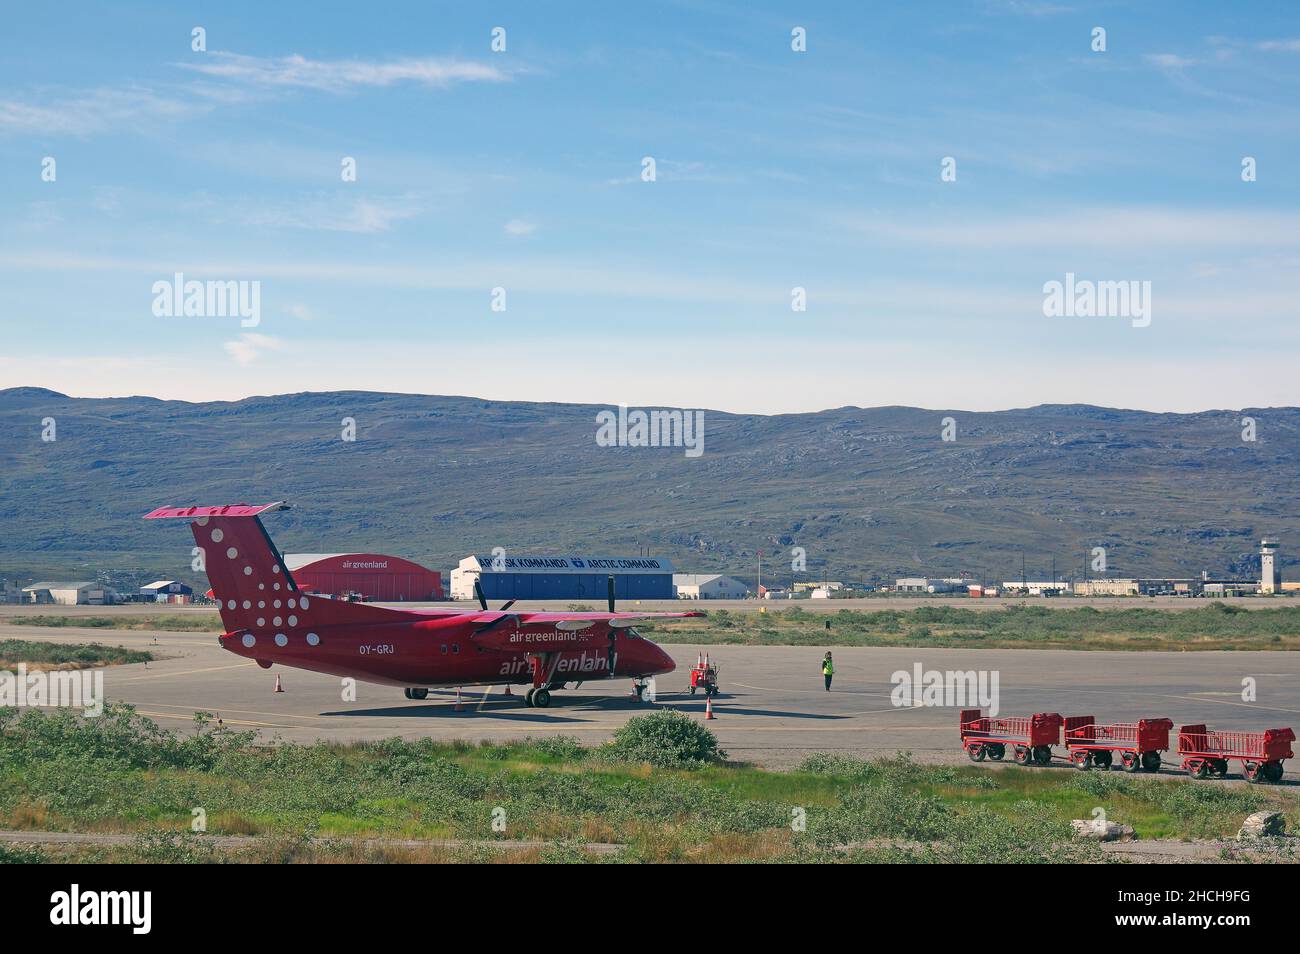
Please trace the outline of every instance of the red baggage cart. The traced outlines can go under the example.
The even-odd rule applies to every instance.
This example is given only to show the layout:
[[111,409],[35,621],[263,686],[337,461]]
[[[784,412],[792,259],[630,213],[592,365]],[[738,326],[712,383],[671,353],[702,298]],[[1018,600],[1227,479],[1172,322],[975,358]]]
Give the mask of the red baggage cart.
[[960,736],[963,747],[972,761],[983,761],[986,756],[996,761],[1002,760],[1008,746],[1012,747],[1014,760],[1021,765],[1047,765],[1052,759],[1051,746],[1059,744],[1062,718],[1058,713],[1039,713],[1029,717],[1015,717],[999,718],[984,716],[979,709],[967,709],[960,712]]
[[1118,752],[1125,771],[1136,772],[1142,769],[1154,772],[1161,766],[1161,752],[1169,750],[1169,734],[1173,727],[1172,721],[1164,718],[1141,720],[1135,723],[1098,724],[1093,715],[1066,717],[1064,721],[1064,743],[1069,759],[1078,769],[1087,770],[1093,765],[1108,770],[1113,763],[1113,753]]
[[1183,758],[1182,766],[1194,779],[1203,779],[1211,776],[1222,777],[1227,774],[1230,759],[1242,762],[1242,775],[1252,783],[1280,781],[1283,775],[1283,761],[1294,756],[1290,744],[1296,738],[1292,728],[1278,728],[1257,732],[1215,731],[1202,724],[1182,726],[1178,736],[1178,752]]

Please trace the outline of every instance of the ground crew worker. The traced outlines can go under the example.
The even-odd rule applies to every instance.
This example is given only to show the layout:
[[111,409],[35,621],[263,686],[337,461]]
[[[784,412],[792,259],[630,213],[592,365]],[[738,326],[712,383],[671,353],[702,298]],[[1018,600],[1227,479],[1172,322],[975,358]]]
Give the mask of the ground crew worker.
[[826,692],[830,690],[834,671],[834,667],[831,652],[827,651],[822,662],[822,671],[824,678]]

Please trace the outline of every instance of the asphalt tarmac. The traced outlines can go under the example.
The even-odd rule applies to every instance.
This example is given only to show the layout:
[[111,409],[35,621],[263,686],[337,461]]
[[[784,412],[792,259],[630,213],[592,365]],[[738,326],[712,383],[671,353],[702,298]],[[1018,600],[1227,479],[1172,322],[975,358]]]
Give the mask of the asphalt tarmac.
[[[1169,717],[1177,725],[1202,721],[1221,729],[1256,730],[1278,726],[1300,726],[1300,654],[1284,652],[1113,652],[1040,650],[873,648],[833,647],[837,673],[830,693],[824,690],[820,671],[821,647],[712,647],[709,651],[722,668],[712,728],[731,757],[777,767],[794,766],[809,752],[826,751],[869,756],[909,751],[921,762],[963,762],[957,734],[959,699],[924,700],[943,704],[895,705],[893,673],[915,671],[981,671],[1002,716],[1045,711],[1095,715],[1099,721],[1129,721],[1147,717]],[[66,642],[99,642],[149,650],[162,658],[151,663],[108,668],[104,687],[109,700],[129,702],[164,726],[180,729],[192,723],[196,709],[215,713],[231,728],[258,730],[265,739],[355,741],[397,736],[500,741],[540,734],[573,736],[587,744],[603,742],[628,718],[654,708],[631,698],[629,681],[595,682],[556,692],[548,710],[526,708],[518,691],[508,698],[501,687],[464,687],[458,712],[455,691],[435,690],[422,702],[406,700],[397,688],[358,683],[356,701],[344,701],[339,678],[280,667],[264,670],[219,648],[215,634],[14,626],[12,606],[0,614],[0,637]],[[704,718],[704,698],[686,693],[695,646],[665,646],[678,664],[677,671],[656,680],[656,704]],[[1243,680],[1254,679],[1255,700],[1243,700]],[[273,692],[277,672],[285,692]]]

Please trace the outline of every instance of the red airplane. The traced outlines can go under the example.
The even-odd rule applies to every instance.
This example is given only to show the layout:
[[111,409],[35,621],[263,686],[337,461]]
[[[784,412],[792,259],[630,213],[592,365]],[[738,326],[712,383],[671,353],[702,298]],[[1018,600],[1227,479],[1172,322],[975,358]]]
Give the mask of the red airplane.
[[290,509],[285,502],[260,505],[160,508],[146,515],[146,519],[189,518],[225,628],[218,641],[223,648],[268,668],[274,663],[404,688],[409,699],[425,699],[431,687],[532,684],[525,697],[527,705],[546,708],[554,688],[598,679],[631,678],[639,698],[649,677],[674,671],[676,665],[664,649],[637,634],[633,624],[644,619],[702,616],[700,612],[666,613],[615,613],[611,576],[608,613],[507,612],[514,600],[491,612],[476,584],[482,610],[442,609],[403,610],[301,593],[261,522],[259,514]]

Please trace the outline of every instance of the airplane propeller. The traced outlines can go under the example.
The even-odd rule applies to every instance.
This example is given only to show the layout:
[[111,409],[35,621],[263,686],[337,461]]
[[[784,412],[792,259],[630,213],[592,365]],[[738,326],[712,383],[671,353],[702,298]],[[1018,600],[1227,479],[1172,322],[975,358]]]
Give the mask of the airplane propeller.
[[607,592],[608,612],[615,613],[615,577],[611,574],[607,579]]
[[[479,580],[476,579],[473,587],[475,595],[483,611],[488,611],[489,608]],[[517,602],[517,599],[511,599],[501,606],[500,611],[503,612],[507,610]]]

